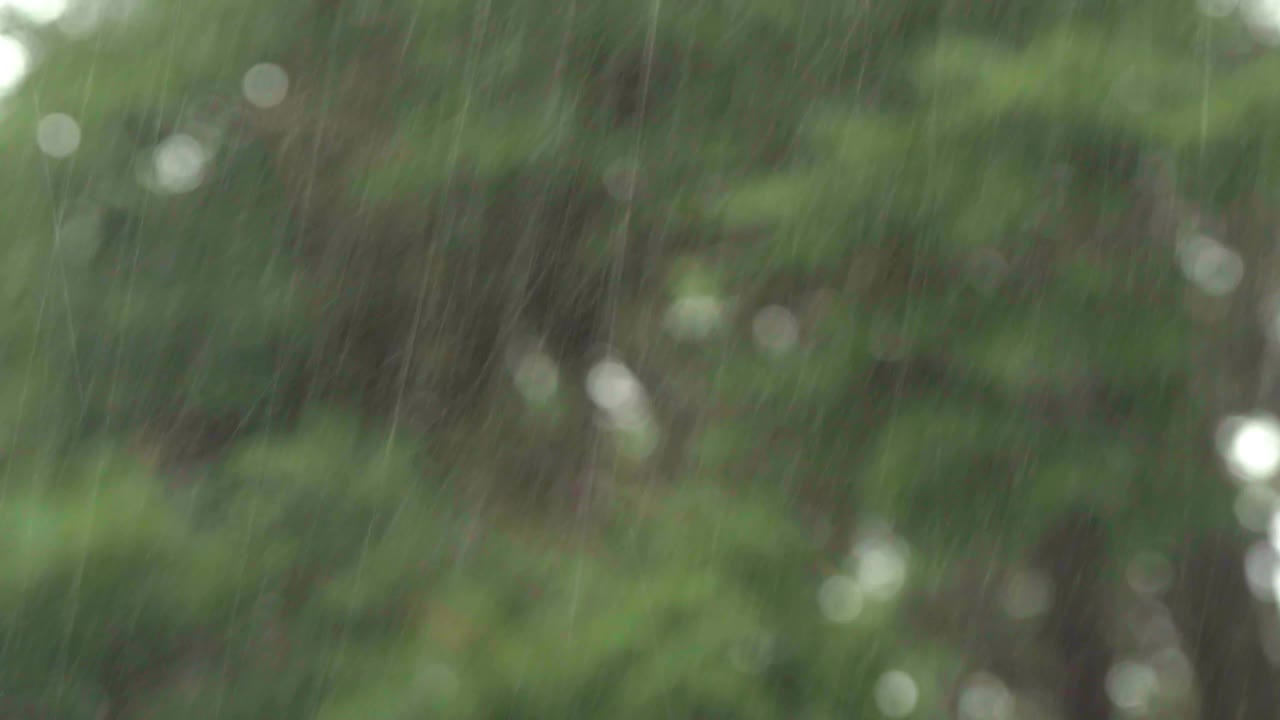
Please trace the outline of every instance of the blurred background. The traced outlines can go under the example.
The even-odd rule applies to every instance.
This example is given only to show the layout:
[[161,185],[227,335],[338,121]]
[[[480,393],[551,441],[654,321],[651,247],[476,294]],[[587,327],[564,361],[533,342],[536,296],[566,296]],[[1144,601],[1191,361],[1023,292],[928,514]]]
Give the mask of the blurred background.
[[415,720],[421,718],[638,719],[1255,720],[1280,718],[1280,500],[1280,1],[1252,0],[2,0],[0,17],[0,718]]

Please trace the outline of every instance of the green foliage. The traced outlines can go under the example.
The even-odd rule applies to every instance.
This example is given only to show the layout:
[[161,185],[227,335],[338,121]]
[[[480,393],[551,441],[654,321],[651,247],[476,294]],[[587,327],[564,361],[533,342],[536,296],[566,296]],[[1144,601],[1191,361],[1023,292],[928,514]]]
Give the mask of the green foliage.
[[[0,115],[0,299],[0,633],[0,685],[74,717],[90,717],[104,700],[119,717],[422,718],[876,717],[875,680],[890,666],[908,670],[921,688],[916,717],[940,716],[958,653],[912,633],[895,600],[870,602],[851,623],[827,622],[816,598],[835,565],[801,519],[879,513],[913,550],[908,593],[941,579],[955,556],[980,547],[1021,559],[1056,515],[1083,503],[1120,528],[1123,551],[1168,545],[1192,530],[1235,523],[1206,452],[1191,352],[1199,341],[1167,238],[1154,237],[1141,167],[1152,157],[1170,158],[1182,191],[1211,211],[1266,188],[1275,162],[1276,58],[1232,59],[1245,30],[1156,0],[668,3],[391,0],[375,3],[202,1],[144,5],[82,37],[31,28],[39,62]],[[576,386],[601,343],[667,380],[653,401],[693,407],[688,423],[656,428],[690,450],[669,465],[612,462]],[[529,408],[503,385],[522,332],[547,335],[561,386],[544,408]],[[176,132],[191,135],[209,155],[199,188],[166,195],[138,180],[158,144]],[[571,519],[523,506],[526,475],[570,487],[584,466],[609,494]],[[242,73],[257,62],[281,62],[291,77],[287,102],[268,110],[240,101]],[[227,423],[215,453],[172,463],[155,459],[191,417]],[[715,310],[702,337],[657,336],[662,308],[694,297]],[[32,142],[42,116],[72,114],[83,138],[71,158],[51,159]],[[794,347],[760,347],[753,316],[768,304],[786,306],[798,326]]]

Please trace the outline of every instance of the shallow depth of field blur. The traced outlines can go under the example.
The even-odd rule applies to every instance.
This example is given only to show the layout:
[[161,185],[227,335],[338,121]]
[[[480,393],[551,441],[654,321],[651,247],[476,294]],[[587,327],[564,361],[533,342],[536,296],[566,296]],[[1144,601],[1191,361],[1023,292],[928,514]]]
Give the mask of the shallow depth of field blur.
[[472,720],[876,720],[1277,720],[1280,708],[1280,0],[0,0],[0,720]]

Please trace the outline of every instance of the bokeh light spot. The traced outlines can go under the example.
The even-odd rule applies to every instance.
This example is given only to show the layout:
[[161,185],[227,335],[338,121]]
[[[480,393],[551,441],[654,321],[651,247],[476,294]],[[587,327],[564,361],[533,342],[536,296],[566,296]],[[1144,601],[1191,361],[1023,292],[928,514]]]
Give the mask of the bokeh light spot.
[[287,72],[278,65],[270,63],[263,63],[254,66],[245,73],[242,80],[242,91],[247,101],[257,107],[265,109],[275,107],[284,101],[288,93],[289,85],[289,78]]
[[25,44],[10,35],[0,34],[0,96],[13,91],[23,81],[30,69],[30,54]]
[[875,687],[874,694],[877,706],[884,715],[891,718],[901,718],[906,717],[914,711],[918,702],[919,694],[917,684],[910,675],[900,670],[892,670],[883,674],[878,680]]
[[44,116],[37,125],[37,144],[43,153],[51,157],[59,159],[69,157],[78,149],[81,141],[81,130],[76,121],[68,115],[59,113]]
[[755,316],[752,326],[754,339],[759,347],[771,353],[780,354],[793,348],[799,339],[799,325],[793,313],[785,307],[774,305],[761,309]]
[[1217,436],[1218,446],[1230,471],[1238,478],[1247,482],[1260,482],[1270,479],[1280,468],[1280,424],[1274,416],[1264,413],[1249,416],[1227,418],[1220,426]]
[[861,614],[864,604],[862,591],[855,579],[846,575],[836,575],[828,578],[823,582],[819,590],[818,601],[822,613],[829,621],[843,624],[851,622]]

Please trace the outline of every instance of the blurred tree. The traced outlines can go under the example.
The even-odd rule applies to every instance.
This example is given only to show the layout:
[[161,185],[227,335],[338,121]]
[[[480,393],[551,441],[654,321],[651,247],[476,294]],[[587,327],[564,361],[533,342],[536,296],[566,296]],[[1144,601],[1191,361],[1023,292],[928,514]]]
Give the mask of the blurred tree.
[[[5,318],[0,323],[0,513],[1,691],[72,717],[763,717],[1106,717],[1113,705],[1175,719],[1196,714],[1188,693],[1145,694],[1134,656],[1151,651],[1117,620],[1134,600],[1124,561],[1172,553],[1238,524],[1213,443],[1221,417],[1274,402],[1272,267],[1275,65],[1258,9],[1233,14],[1155,0],[663,3],[421,0],[143,3],[79,0],[54,23],[36,11],[5,15],[0,60],[26,62],[0,116]],[[1244,585],[1204,597],[1209,568],[1233,552],[1208,542],[1187,552],[1168,597],[1198,678],[1202,718],[1265,706],[1274,678]],[[1002,674],[1008,698],[977,712],[962,692],[974,667]]]

